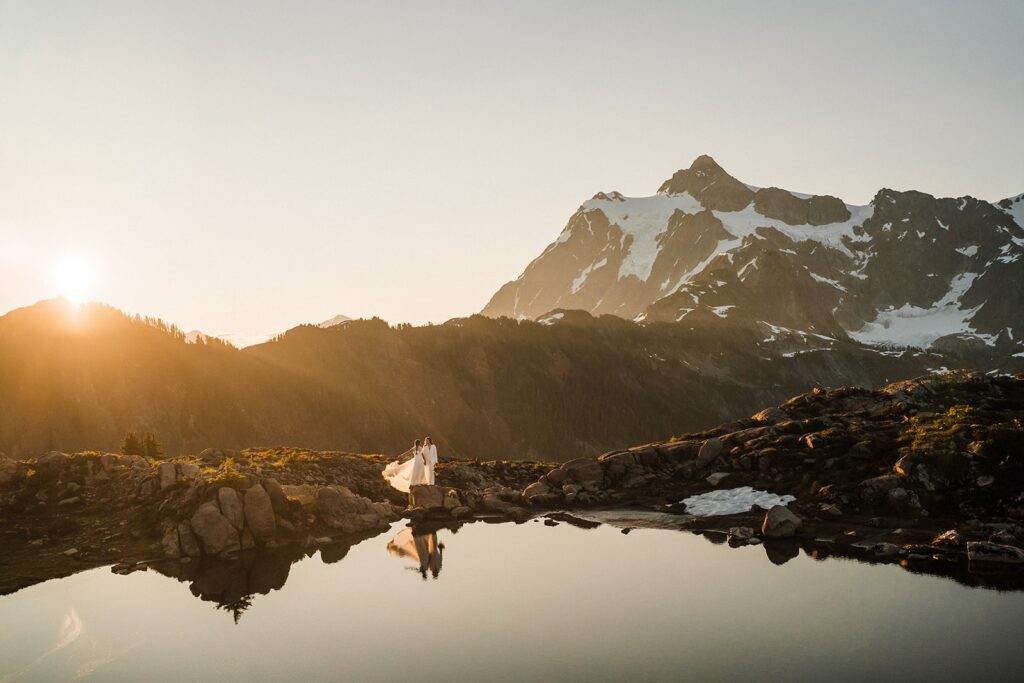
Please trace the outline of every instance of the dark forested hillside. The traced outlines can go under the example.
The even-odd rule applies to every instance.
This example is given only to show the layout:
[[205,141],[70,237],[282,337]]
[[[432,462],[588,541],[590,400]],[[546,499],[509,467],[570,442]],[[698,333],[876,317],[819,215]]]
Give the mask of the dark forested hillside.
[[188,344],[179,330],[158,322],[129,317],[110,307],[92,305],[76,309],[61,301],[48,301],[0,316],[0,451],[22,458],[47,450],[116,449],[126,430],[154,432],[168,454],[194,452],[204,448],[289,445],[363,452],[400,453],[415,438],[431,434],[445,453],[464,457],[565,459],[678,434],[745,415],[814,385],[876,385],[956,362],[921,352],[883,353],[844,341],[827,341],[778,329],[768,334],[761,324],[733,322],[711,315],[682,323],[656,322],[641,325],[612,316],[593,317],[583,312],[557,312],[540,322],[474,317],[428,327],[390,326],[379,320],[356,321],[336,327],[301,326],[270,342],[241,350],[217,342]]

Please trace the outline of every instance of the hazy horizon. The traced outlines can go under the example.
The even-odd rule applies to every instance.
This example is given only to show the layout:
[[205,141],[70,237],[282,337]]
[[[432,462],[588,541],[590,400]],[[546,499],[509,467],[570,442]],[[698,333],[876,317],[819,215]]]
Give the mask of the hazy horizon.
[[599,7],[591,3],[465,3],[341,6],[330,3],[21,3],[0,1],[0,294],[0,314],[61,293],[60,276],[90,280],[82,296],[212,334],[231,334],[237,343],[341,314],[417,324],[475,313],[554,239],[579,204],[600,190],[652,195],[663,180],[705,152],[745,183],[825,194],[863,205],[881,186],[995,201],[1024,191],[1024,145],[1016,128],[1024,102],[1018,32],[1024,5],[988,2],[984,11],[954,3],[869,3],[824,9],[818,4],[699,6],[653,3]]

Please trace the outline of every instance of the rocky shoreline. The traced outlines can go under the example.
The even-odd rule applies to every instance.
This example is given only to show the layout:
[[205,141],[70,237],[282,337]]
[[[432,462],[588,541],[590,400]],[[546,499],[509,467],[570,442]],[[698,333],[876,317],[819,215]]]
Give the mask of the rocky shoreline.
[[[283,448],[236,451],[208,449],[195,456],[156,461],[133,455],[48,452],[29,462],[0,457],[0,545],[4,559],[0,593],[103,564],[124,572],[151,566],[177,577],[195,576],[199,563],[233,562],[253,555],[291,557],[348,547],[406,517],[415,526],[457,525],[475,519],[522,522],[542,515],[550,525],[566,520],[687,530],[730,545],[764,544],[771,560],[786,561],[801,549],[815,557],[846,556],[874,562],[897,562],[910,570],[952,576],[965,583],[1024,588],[1024,377],[953,373],[900,382],[878,390],[851,388],[813,391],[714,430],[556,465],[532,462],[450,461],[438,465],[438,486],[416,487],[410,497],[390,489],[379,475],[389,457]],[[791,503],[718,516],[693,516],[682,500],[715,492],[724,500],[738,491],[793,496]]]

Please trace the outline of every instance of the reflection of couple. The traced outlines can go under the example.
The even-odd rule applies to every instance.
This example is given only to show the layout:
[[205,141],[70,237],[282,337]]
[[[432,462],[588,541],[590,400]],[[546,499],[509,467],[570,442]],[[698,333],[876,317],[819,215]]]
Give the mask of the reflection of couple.
[[436,532],[414,535],[413,528],[405,527],[388,543],[387,551],[398,557],[407,557],[418,563],[418,570],[423,578],[426,579],[428,569],[434,578],[437,578],[441,570],[444,544],[438,544]]
[[[409,492],[411,486],[427,484],[433,485],[435,481],[434,469],[438,460],[437,449],[429,436],[424,438],[423,442],[417,439],[412,450],[412,457],[404,462],[401,457],[397,460],[387,465],[383,472],[384,477],[392,487],[403,492]],[[408,455],[408,451],[403,456]]]

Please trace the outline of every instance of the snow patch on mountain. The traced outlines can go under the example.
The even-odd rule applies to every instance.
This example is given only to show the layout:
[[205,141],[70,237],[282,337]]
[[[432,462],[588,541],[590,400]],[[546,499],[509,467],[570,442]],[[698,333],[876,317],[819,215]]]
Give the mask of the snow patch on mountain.
[[579,276],[575,278],[572,284],[571,291],[574,294],[579,291],[592,271],[599,269],[607,265],[608,261],[607,257],[606,257],[599,260],[599,261],[588,266],[581,272]]
[[625,235],[632,238],[628,254],[621,264],[618,275],[619,279],[632,275],[646,282],[659,252],[658,239],[667,229],[669,220],[678,209],[688,214],[697,213],[703,210],[702,204],[687,193],[636,198],[626,198],[616,192],[614,197],[603,198],[599,196],[584,203],[582,207],[585,217],[587,212],[598,210],[604,213],[610,223],[617,225]]
[[[1024,193],[1015,197],[1009,198],[993,205],[1002,211],[1010,215],[1018,226],[1024,228]],[[1008,203],[1009,207],[1000,206],[1003,203]]]
[[978,276],[976,273],[964,273],[954,278],[946,295],[929,308],[922,308],[905,304],[899,308],[879,311],[875,320],[865,324],[860,330],[848,332],[851,338],[862,343],[881,346],[915,347],[926,348],[941,337],[952,334],[965,333],[981,338],[991,345],[995,340],[989,335],[978,335],[968,322],[980,307],[966,309],[961,307],[960,301]]
[[353,318],[340,314],[318,323],[318,327],[323,328],[328,328],[343,324],[351,321]]

